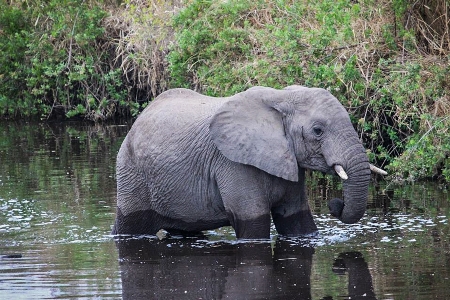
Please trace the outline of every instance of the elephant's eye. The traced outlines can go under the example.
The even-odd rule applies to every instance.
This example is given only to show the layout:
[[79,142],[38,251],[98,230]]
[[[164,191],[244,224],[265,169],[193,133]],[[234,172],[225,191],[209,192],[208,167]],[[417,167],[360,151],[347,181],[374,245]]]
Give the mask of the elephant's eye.
[[323,132],[322,128],[318,127],[314,127],[313,130],[314,134],[318,137],[320,137],[323,133]]

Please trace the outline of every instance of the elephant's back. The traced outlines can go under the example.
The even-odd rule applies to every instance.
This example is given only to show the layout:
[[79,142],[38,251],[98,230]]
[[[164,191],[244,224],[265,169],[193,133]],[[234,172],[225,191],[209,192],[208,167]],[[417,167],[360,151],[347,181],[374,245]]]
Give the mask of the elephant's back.
[[163,93],[150,103],[146,109],[142,113],[140,117],[146,118],[148,115],[156,117],[155,121],[161,120],[170,121],[164,118],[174,119],[175,116],[180,121],[186,121],[186,122],[212,115],[220,106],[228,100],[228,98],[220,98],[205,96],[191,90],[179,88],[180,89],[175,89],[169,90]]
[[222,104],[229,100],[226,98],[215,98],[202,95],[187,89],[172,89],[163,93],[150,103],[146,108],[139,116],[133,125],[124,143],[134,158],[141,159],[145,156],[157,156],[164,151],[173,151],[174,148],[190,147],[189,140],[201,138],[203,135],[207,140],[209,137],[209,121]]
[[190,90],[181,88],[166,91],[153,100],[139,116],[133,126],[137,129],[142,130],[149,130],[154,135],[159,133],[163,135],[169,132],[177,133],[182,128],[189,128],[199,126],[201,122],[211,117],[226,100],[226,98],[217,98],[205,96]]

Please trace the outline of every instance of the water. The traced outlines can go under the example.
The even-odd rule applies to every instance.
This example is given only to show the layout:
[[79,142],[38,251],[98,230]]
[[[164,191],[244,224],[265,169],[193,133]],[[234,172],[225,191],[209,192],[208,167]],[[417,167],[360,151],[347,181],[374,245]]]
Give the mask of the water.
[[367,214],[358,224],[345,225],[327,215],[326,200],[341,193],[333,184],[320,179],[308,193],[320,235],[310,239],[281,239],[273,229],[271,241],[261,242],[236,242],[232,229],[228,228],[205,232],[205,236],[190,239],[166,238],[163,233],[157,237],[140,237],[114,240],[109,234],[113,223],[115,210],[115,180],[114,176],[115,156],[130,125],[46,124],[0,123],[0,299],[269,299],[450,299],[450,251],[449,224],[450,208],[448,191],[438,184],[423,183],[405,187],[389,186],[386,190],[386,183],[372,184]]

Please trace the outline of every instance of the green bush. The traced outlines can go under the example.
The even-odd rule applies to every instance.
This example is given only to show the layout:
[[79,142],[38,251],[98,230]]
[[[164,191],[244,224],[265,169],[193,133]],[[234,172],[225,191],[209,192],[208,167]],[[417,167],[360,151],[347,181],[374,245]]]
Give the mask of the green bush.
[[196,87],[211,95],[222,95],[231,94],[254,85],[265,85],[280,87],[299,82],[310,85],[336,88],[341,86],[339,75],[339,71],[349,71],[342,68],[346,61],[336,62],[335,50],[341,47],[347,47],[352,41],[351,19],[360,12],[360,6],[349,1],[247,1],[218,2],[210,1],[194,1],[184,10],[177,15],[174,22],[177,35],[177,43],[169,57],[173,85],[179,86]]
[[[30,21],[23,11],[17,8],[9,6],[5,3],[5,0],[0,0],[0,5],[2,8],[0,11],[0,114],[14,114],[18,103],[15,102],[21,98],[26,87],[26,77],[22,75],[28,70],[23,64],[25,58],[25,52],[30,39],[31,31]],[[29,103],[24,103],[25,106],[31,104]]]
[[[391,164],[390,170],[398,180],[438,177],[449,180],[449,139],[445,138],[450,121],[444,114],[450,112],[448,94],[449,67],[444,56],[432,61],[420,54],[414,29],[403,25],[404,16],[412,11],[414,3],[404,0],[378,2],[369,0],[356,2],[348,0],[330,1],[258,1],[241,0],[237,1],[193,1],[173,19],[177,39],[168,58],[171,72],[172,85],[192,88],[214,96],[228,96],[254,85],[263,85],[278,88],[293,84],[326,88],[336,96],[349,111],[355,126],[368,150],[370,159],[380,165]],[[440,112],[435,109],[439,102],[443,103]]]
[[25,2],[20,8],[1,2],[5,9],[0,16],[4,38],[0,43],[0,56],[2,60],[0,67],[0,113],[7,116],[25,116],[36,115],[44,119],[54,115],[65,115],[70,118],[78,115],[92,119],[105,119],[115,115],[119,107],[128,107],[121,71],[110,62],[115,58],[108,50],[108,41],[105,37],[102,22],[107,13],[97,5],[91,5],[89,1],[75,0],[58,0],[32,2],[29,7]]

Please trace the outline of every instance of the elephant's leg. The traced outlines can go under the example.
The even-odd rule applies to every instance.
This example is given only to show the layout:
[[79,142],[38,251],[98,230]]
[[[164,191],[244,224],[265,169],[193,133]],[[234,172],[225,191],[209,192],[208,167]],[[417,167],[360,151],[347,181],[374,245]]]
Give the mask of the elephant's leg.
[[117,166],[117,212],[114,227],[112,234],[148,234],[153,235],[161,229],[164,224],[164,218],[156,210],[151,208],[152,197],[145,177],[136,167],[128,165],[123,159],[118,161]]
[[294,237],[299,236],[309,235],[317,233],[317,227],[314,222],[312,214],[309,208],[310,207],[299,210],[297,208],[293,208],[286,205],[272,208],[272,216],[277,232],[281,235]]
[[[239,211],[233,210],[227,212],[230,222],[236,233],[236,238],[241,239],[270,239],[270,215],[269,211],[262,215],[256,217]],[[253,209],[249,207],[244,208],[245,209]]]
[[272,218],[278,233],[287,236],[297,236],[308,235],[317,233],[317,226],[316,226],[307,200],[304,183],[305,174],[304,173],[304,169],[299,169],[299,183],[293,183],[289,186],[281,204],[272,208]]
[[220,193],[228,219],[235,231],[237,239],[268,239],[270,236],[270,207],[268,197],[261,183],[264,172],[253,167],[239,164],[233,164],[226,174],[219,174],[216,178]]
[[162,227],[157,223],[154,222],[160,218],[159,215],[149,210],[145,210],[135,211],[127,215],[123,214],[120,208],[117,208],[117,213],[115,223],[111,234],[146,234],[153,235],[157,233]]

